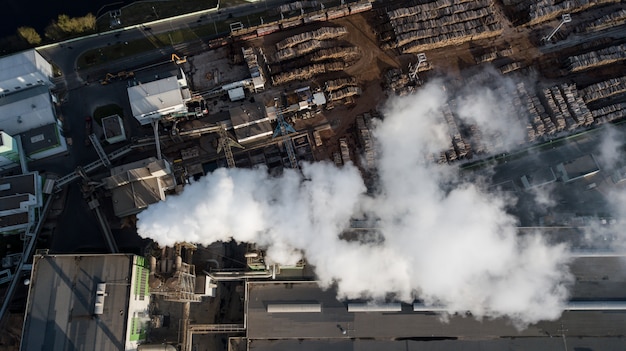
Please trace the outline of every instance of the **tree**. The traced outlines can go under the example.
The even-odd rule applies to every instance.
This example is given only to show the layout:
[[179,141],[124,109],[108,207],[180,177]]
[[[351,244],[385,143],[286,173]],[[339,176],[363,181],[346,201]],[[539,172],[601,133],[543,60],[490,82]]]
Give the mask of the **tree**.
[[22,26],[17,29],[18,36],[28,42],[28,43],[32,45],[36,45],[40,44],[42,40],[41,37],[34,28],[30,27]]
[[78,34],[90,31],[96,29],[96,19],[94,15],[90,13],[82,17],[77,17],[73,18],[63,14],[58,15],[57,20],[52,22],[45,30],[45,35],[52,39],[58,39],[69,36],[74,34]]

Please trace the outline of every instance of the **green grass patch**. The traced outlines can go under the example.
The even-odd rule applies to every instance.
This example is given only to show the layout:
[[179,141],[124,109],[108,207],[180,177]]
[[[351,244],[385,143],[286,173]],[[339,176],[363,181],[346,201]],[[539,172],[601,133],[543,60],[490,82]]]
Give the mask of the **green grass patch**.
[[106,117],[113,115],[117,115],[123,118],[123,109],[119,105],[113,104],[108,105],[100,106],[95,109],[93,113],[93,118],[98,125],[102,126],[101,120]]
[[165,43],[159,43],[148,38],[144,38],[138,40],[132,41],[127,44],[123,43],[116,44],[84,52],[78,59],[78,70],[95,66],[113,60],[131,56],[157,48],[165,46]]
[[233,18],[220,22],[210,22],[165,33],[161,33],[153,35],[150,33],[144,38],[128,42],[128,45],[124,42],[84,52],[78,59],[78,70],[96,66],[103,63],[114,60],[135,55],[155,49],[165,47],[209,37],[221,33],[230,32],[230,23],[240,22],[247,27],[260,25],[261,21],[260,18],[263,17],[265,24],[271,20],[268,13],[266,11],[255,14]]

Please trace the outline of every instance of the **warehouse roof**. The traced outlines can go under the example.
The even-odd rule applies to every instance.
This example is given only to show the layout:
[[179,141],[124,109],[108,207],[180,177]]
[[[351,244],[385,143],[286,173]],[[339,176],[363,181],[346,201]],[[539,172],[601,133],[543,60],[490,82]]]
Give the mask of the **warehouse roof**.
[[[455,337],[476,338],[499,337],[540,337],[549,334],[557,335],[562,323],[567,326],[570,336],[623,336],[622,325],[626,324],[626,311],[616,311],[608,313],[600,311],[566,311],[559,320],[540,322],[520,331],[513,326],[510,320],[502,318],[479,321],[468,316],[451,316],[447,322],[443,322],[438,314],[413,312],[412,305],[402,304],[400,312],[375,311],[364,313],[348,313],[347,302],[338,300],[334,289],[321,290],[315,282],[248,282],[247,287],[247,335],[249,339],[292,339],[305,338],[320,339],[339,338],[343,335],[352,338],[398,338]],[[577,280],[573,290],[573,300],[611,299],[616,300],[626,300],[626,274],[620,257],[579,257],[570,267]],[[268,313],[267,306],[275,303],[286,304],[306,304],[317,303],[321,304],[321,313]]]
[[161,79],[147,83],[135,85],[128,88],[128,94],[133,116],[142,124],[149,124],[151,119],[158,118],[169,113],[180,112],[185,109],[183,91],[176,76],[172,76],[167,78]]
[[[128,304],[131,295],[129,282],[132,275],[133,255],[118,254],[114,255],[74,255],[40,256],[36,257],[33,264],[30,289],[23,331],[21,350],[73,350],[77,349],[90,350],[124,350],[126,330]],[[106,285],[103,314],[95,316],[94,311],[97,283],[116,283]]]
[[175,179],[171,171],[171,166],[164,160],[159,160],[152,157],[147,159],[142,160],[112,168],[110,177],[104,178],[104,183],[106,188],[111,190],[114,212],[116,216],[123,217],[140,212],[151,204],[158,202],[165,199],[165,191],[173,188],[176,184]]
[[37,85],[44,84],[51,84],[49,79],[52,77],[52,66],[35,50],[33,49],[0,58],[0,93],[9,94]]
[[56,122],[49,90],[47,86],[38,86],[32,88],[23,90],[16,93],[0,97],[0,124],[5,132],[12,136],[35,128],[44,126]]
[[600,168],[593,155],[588,154],[560,164],[556,166],[557,171],[564,182],[568,182],[576,180],[585,177],[590,176],[600,171]]
[[[541,337],[515,338],[502,338],[486,340],[428,340],[384,340],[350,339],[346,338],[338,339],[308,340],[251,340],[247,347],[249,351],[315,351],[319,350],[332,351],[342,351],[346,350],[359,351],[377,351],[381,350],[392,351],[486,351],[519,350],[553,351],[563,349],[564,341],[560,334]],[[565,340],[570,350],[585,351],[620,350],[626,349],[626,340],[622,337],[617,338],[605,337],[567,337],[567,331],[565,331]]]

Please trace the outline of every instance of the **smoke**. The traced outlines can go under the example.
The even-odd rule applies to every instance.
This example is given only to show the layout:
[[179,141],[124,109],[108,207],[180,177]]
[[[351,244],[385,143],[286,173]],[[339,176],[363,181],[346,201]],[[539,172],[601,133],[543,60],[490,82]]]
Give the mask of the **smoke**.
[[481,131],[483,142],[491,146],[492,151],[497,152],[508,151],[524,142],[526,136],[525,127],[521,122],[524,117],[519,109],[514,106],[512,97],[517,95],[516,82],[511,78],[503,76],[492,67],[488,66],[481,74],[474,75],[468,79],[463,89],[461,89],[455,111],[461,120],[467,124],[476,125]]
[[[568,296],[567,287],[572,281],[567,269],[567,248],[562,245],[549,245],[539,233],[519,237],[516,230],[517,219],[505,211],[512,199],[464,179],[455,167],[434,164],[425,157],[449,146],[448,128],[441,112],[449,98],[439,80],[424,86],[415,95],[390,99],[384,112],[384,121],[376,123],[373,131],[379,146],[379,182],[376,194],[368,194],[358,169],[349,163],[340,169],[327,162],[304,164],[301,174],[287,169],[281,177],[271,177],[265,168],[249,169],[219,169],[187,187],[181,194],[151,206],[138,215],[138,233],[144,237],[150,237],[163,246],[183,241],[205,244],[233,239],[242,242],[254,242],[267,249],[268,260],[283,264],[293,264],[303,255],[314,268],[321,287],[337,286],[339,298],[367,298],[383,300],[391,294],[405,302],[418,298],[429,304],[442,304],[451,312],[471,312],[476,318],[509,316],[517,326],[558,317]],[[343,240],[341,234],[349,226],[350,218],[376,219],[381,240]],[[498,131],[506,139],[509,128]],[[494,101],[484,96],[482,101]]]
[[[597,148],[595,155],[600,165],[602,172],[606,172],[606,181],[609,187],[608,191],[603,192],[607,201],[609,213],[608,216],[590,222],[585,231],[585,237],[588,244],[593,247],[610,248],[614,250],[622,251],[626,250],[626,235],[623,229],[626,224],[626,182],[619,179],[620,175],[617,173],[623,173],[625,169],[623,160],[624,158],[624,132],[607,123],[601,137],[601,141]],[[618,181],[618,185],[613,183]]]
[[604,127],[605,130],[601,138],[601,142],[598,147],[598,161],[603,168],[613,170],[623,155],[621,149],[623,146],[622,140],[624,139],[624,135],[619,129],[608,124]]

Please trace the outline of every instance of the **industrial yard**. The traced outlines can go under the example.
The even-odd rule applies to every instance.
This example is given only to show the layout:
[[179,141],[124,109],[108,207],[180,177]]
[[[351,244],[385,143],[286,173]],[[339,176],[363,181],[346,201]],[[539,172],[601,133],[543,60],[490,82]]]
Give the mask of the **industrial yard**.
[[[264,17],[224,15],[228,33],[190,44],[168,47],[156,61],[129,63],[122,70],[98,67],[44,80],[47,84],[5,90],[1,107],[30,114],[13,106],[43,94],[53,101],[55,131],[23,130],[22,117],[3,120],[2,146],[20,142],[18,150],[2,151],[0,200],[11,206],[15,196],[30,195],[9,213],[0,211],[2,234],[24,237],[24,249],[15,264],[8,261],[1,291],[10,299],[21,277],[30,274],[20,350],[52,348],[162,350],[419,349],[553,349],[569,345],[577,350],[623,349],[626,344],[621,326],[626,318],[626,272],[621,231],[625,169],[623,140],[626,110],[626,5],[618,0],[336,1],[295,1],[262,11]],[[36,142],[58,135],[74,167],[66,171]],[[51,60],[54,55],[33,50],[36,60]],[[96,232],[99,244],[90,243],[81,232]],[[24,78],[7,76],[0,79],[6,87]]]

